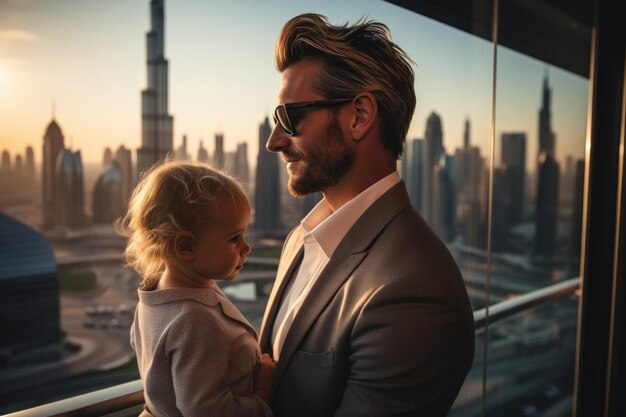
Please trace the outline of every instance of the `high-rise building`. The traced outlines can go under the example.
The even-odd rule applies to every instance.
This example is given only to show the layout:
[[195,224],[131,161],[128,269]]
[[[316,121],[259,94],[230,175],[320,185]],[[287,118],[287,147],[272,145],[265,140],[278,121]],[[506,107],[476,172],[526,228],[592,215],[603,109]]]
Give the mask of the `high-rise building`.
[[406,185],[410,200],[412,204],[418,211],[422,211],[423,182],[424,148],[424,140],[416,138],[406,143],[405,151],[402,157],[401,171],[401,175]]
[[272,130],[267,116],[259,128],[259,150],[256,169],[256,182],[254,200],[255,215],[254,228],[260,231],[270,232],[282,229],[281,214],[280,191],[279,164],[278,154],[269,152],[264,148]]
[[454,170],[455,224],[455,228],[463,237],[465,245],[484,247],[482,235],[486,228],[486,215],[487,211],[486,200],[486,189],[488,184],[486,178],[485,159],[481,156],[479,147],[471,145],[471,125],[470,120],[466,119],[464,124],[463,141],[463,147],[455,149],[454,158]]
[[113,155],[112,150],[108,147],[106,147],[104,151],[103,158],[103,164],[102,166],[106,168],[107,167],[112,163],[113,159]]
[[536,226],[535,243],[536,253],[546,258],[552,257],[556,253],[558,209],[559,181],[560,174],[559,165],[551,154],[544,152],[539,155],[538,172],[539,179],[537,191],[536,210]]
[[44,227],[52,226],[55,222],[55,208],[58,204],[57,202],[58,194],[56,189],[57,161],[64,148],[64,137],[60,128],[54,119],[48,125],[43,138],[43,160],[42,181],[43,197],[42,201],[43,223]]
[[555,135],[551,127],[551,91],[548,85],[547,75],[543,82],[542,106],[539,112],[539,146],[537,170],[537,180],[535,246],[535,250],[537,254],[546,258],[552,257],[556,250],[560,170],[559,165],[555,158]]
[[206,163],[209,162],[209,155],[207,149],[203,147],[203,142],[204,141],[200,140],[199,146],[197,154],[197,161]]
[[8,192],[11,186],[12,182],[12,177],[11,160],[9,152],[7,150],[3,150],[1,159],[0,168],[0,191],[4,192]]
[[22,157],[19,153],[15,157],[15,162],[12,174],[13,180],[16,185],[21,188],[24,187],[24,165]]
[[83,226],[85,222],[84,203],[84,173],[80,151],[72,151],[68,149],[64,149],[59,155],[56,168],[54,189],[55,193],[55,201],[53,223],[55,226],[68,227],[76,227]]
[[494,170],[493,181],[493,204],[491,224],[492,224],[492,247],[494,251],[508,250],[508,241],[509,231],[512,226],[511,213],[514,208],[512,203],[513,199],[513,195],[516,191],[513,186],[512,168],[504,164]]
[[187,160],[191,159],[187,151],[187,137],[188,136],[184,135],[182,137],[182,141],[181,145],[177,148],[175,152],[174,159],[179,160]]
[[574,198],[575,185],[576,177],[576,163],[572,155],[567,155],[566,157],[564,170],[561,183],[561,204],[565,204],[567,206],[571,206]]
[[33,203],[37,189],[34,176],[34,165],[32,147],[26,149],[25,158],[21,154],[17,154],[13,157],[8,150],[2,151],[0,158],[0,200],[4,203]]
[[134,186],[134,172],[132,166],[132,152],[123,145],[120,145],[115,154],[115,161],[119,168],[121,183],[122,198],[125,206],[130,199]]
[[105,223],[110,224],[116,219],[123,215],[126,205],[126,201],[123,194],[122,186],[123,186],[120,166],[117,161],[113,161],[103,173],[97,179],[93,192],[92,209],[94,223]]
[[548,78],[547,73],[543,83],[542,96],[542,105],[539,111],[539,124],[538,128],[539,146],[539,154],[545,151],[546,152],[554,157],[555,155],[555,145],[556,140],[555,135],[551,128],[551,90],[548,84]]
[[422,215],[432,227],[433,221],[433,200],[434,168],[439,162],[441,157],[443,146],[443,132],[441,118],[433,111],[427,119],[425,135],[423,174],[423,186],[422,209]]
[[453,179],[454,177],[454,167],[453,158],[442,151],[439,162],[434,166],[433,171],[431,224],[432,228],[442,240],[449,241],[453,240],[455,233],[455,191]]
[[471,157],[471,150],[470,139],[471,135],[470,126],[470,122],[467,118],[464,125],[463,143],[463,147],[455,150],[454,161],[455,159],[455,183],[457,191],[461,196],[465,197],[469,192],[471,178],[470,174],[471,168],[471,164],[469,160]]
[[246,189],[248,189],[249,183],[249,170],[248,157],[247,153],[248,147],[247,143],[243,142],[237,145],[237,150],[235,154],[235,161],[234,166],[233,173]]
[[213,163],[215,168],[219,170],[224,169],[225,164],[224,141],[224,137],[223,133],[216,133],[215,136],[215,145],[213,159]]
[[35,167],[34,152],[33,147],[29,146],[26,148],[25,175],[25,180],[30,188],[34,188],[35,182]]
[[501,160],[501,165],[505,168],[508,180],[503,183],[509,184],[510,188],[506,193],[510,199],[510,204],[505,225],[506,229],[520,223],[524,220],[524,209],[526,184],[526,133],[522,132],[512,132],[508,133],[502,133],[501,138],[502,147]]
[[137,151],[137,170],[139,179],[141,173],[153,165],[164,161],[173,148],[173,117],[168,114],[168,63],[164,53],[165,18],[164,9],[164,0],[150,0],[151,30],[146,34],[147,44],[147,88],[142,91],[142,131],[141,146]]

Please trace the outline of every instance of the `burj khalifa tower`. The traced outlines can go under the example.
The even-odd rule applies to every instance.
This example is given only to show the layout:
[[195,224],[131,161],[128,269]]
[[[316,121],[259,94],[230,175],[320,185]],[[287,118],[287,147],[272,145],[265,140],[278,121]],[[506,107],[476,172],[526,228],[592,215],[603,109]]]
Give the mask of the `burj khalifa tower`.
[[147,42],[147,87],[142,92],[142,139],[141,146],[137,151],[137,170],[139,179],[142,172],[148,169],[155,164],[163,162],[168,154],[173,148],[173,117],[168,114],[168,63],[164,53],[164,35],[165,31],[164,0],[152,0],[150,3],[151,27],[146,36]]

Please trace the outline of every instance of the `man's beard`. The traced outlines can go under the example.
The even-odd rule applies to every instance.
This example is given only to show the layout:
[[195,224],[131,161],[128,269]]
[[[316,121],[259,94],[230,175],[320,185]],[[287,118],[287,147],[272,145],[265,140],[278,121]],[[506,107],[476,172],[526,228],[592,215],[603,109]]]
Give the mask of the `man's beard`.
[[327,189],[338,184],[346,174],[354,162],[354,154],[344,142],[338,121],[333,116],[324,134],[314,151],[309,152],[306,156],[300,153],[283,152],[284,156],[292,159],[297,158],[302,165],[299,177],[290,176],[288,183],[289,192],[293,195],[299,197]]

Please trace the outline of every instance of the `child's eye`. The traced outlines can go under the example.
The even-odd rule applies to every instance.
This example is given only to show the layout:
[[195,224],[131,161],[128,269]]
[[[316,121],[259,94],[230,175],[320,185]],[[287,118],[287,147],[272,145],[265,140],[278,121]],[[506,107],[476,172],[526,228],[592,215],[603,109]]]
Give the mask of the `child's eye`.
[[240,235],[239,234],[234,236],[229,239],[229,242],[233,243],[237,243],[239,241],[240,237]]

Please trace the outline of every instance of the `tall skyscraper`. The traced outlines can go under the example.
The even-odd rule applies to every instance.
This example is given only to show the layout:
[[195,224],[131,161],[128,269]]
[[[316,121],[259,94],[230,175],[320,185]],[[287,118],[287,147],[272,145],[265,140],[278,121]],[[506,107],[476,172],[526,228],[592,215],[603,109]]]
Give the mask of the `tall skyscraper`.
[[224,169],[225,164],[224,141],[224,137],[223,133],[216,133],[215,136],[215,149],[213,157],[213,163],[215,168],[219,170]]
[[24,166],[22,157],[19,153],[15,157],[15,162],[12,175],[13,176],[13,180],[20,188],[25,186],[24,185]]
[[199,146],[197,154],[197,161],[207,163],[209,160],[209,155],[207,149],[203,146],[203,142],[204,141],[200,140]]
[[470,128],[470,122],[467,118],[464,124],[463,143],[463,147],[455,151],[455,182],[458,193],[464,195],[468,192],[469,182],[471,180],[470,173],[471,168],[469,159],[470,157],[470,151],[471,147],[470,142],[471,133]]
[[503,163],[502,165],[494,170],[493,181],[493,202],[492,217],[491,221],[492,225],[492,247],[495,251],[508,250],[509,230],[512,226],[511,216],[511,212],[515,209],[512,203],[513,199],[513,195],[516,191],[513,186],[512,168]]
[[164,53],[165,18],[164,9],[164,0],[152,0],[150,3],[151,29],[147,34],[147,88],[142,91],[142,145],[137,151],[137,170],[139,174],[149,168],[156,163],[162,163],[173,148],[173,117],[168,114],[168,63]]
[[182,142],[180,146],[176,149],[174,157],[177,160],[188,160],[190,159],[189,155],[187,151],[187,136],[183,134],[182,138]]
[[81,155],[80,151],[72,151],[68,149],[64,149],[59,156],[56,168],[55,181],[55,192],[54,225],[65,227],[76,227],[83,226],[85,222],[84,203],[84,174]]
[[57,172],[56,167],[58,158],[64,149],[64,137],[59,126],[53,118],[48,126],[44,135],[43,142],[43,168],[42,173],[43,197],[42,201],[43,223],[45,227],[51,226],[55,223],[54,218],[55,208],[57,205],[57,193],[55,189]]
[[506,227],[507,229],[522,222],[524,218],[524,210],[526,183],[526,133],[522,132],[517,132],[513,133],[502,133],[501,138],[502,147],[501,160],[502,167],[505,167],[508,178],[507,182],[510,186],[510,190],[506,190],[510,198],[510,207],[507,214]]
[[120,147],[116,150],[115,161],[118,165],[121,179],[121,191],[123,204],[126,205],[130,198],[134,187],[134,172],[132,168],[132,154],[130,150],[124,147],[124,145],[120,145]]
[[94,223],[111,224],[116,219],[123,215],[127,202],[124,197],[122,187],[122,176],[120,166],[115,159],[97,179],[93,192],[92,209]]
[[565,204],[567,206],[571,206],[574,198],[574,194],[576,177],[576,164],[572,155],[567,155],[565,162],[565,165],[561,183],[561,204]]
[[405,182],[412,205],[419,211],[422,211],[423,185],[424,146],[424,140],[415,138],[411,141],[407,141],[405,151],[402,157],[402,166],[401,175]]
[[552,257],[556,250],[560,169],[558,163],[555,159],[555,135],[551,127],[551,113],[550,108],[551,91],[548,85],[547,75],[543,82],[542,106],[539,112],[539,146],[537,172],[536,223],[535,244],[536,253],[546,258]]
[[249,183],[249,170],[248,157],[247,153],[248,147],[246,142],[242,142],[237,145],[237,150],[235,156],[235,162],[234,166],[233,173],[237,178],[244,186],[247,190]]
[[425,136],[423,175],[423,187],[422,210],[422,214],[428,223],[433,224],[433,196],[434,174],[434,169],[441,157],[443,145],[443,133],[441,119],[438,114],[432,112],[427,120]]
[[259,150],[256,169],[256,182],[254,199],[255,217],[254,228],[260,231],[272,232],[283,228],[281,220],[280,188],[279,167],[278,154],[269,152],[264,148],[272,130],[267,116],[259,128]]
[[53,118],[48,126],[44,135],[42,183],[43,187],[43,197],[42,206],[44,227],[58,226],[63,227],[76,227],[84,225],[85,221],[84,204],[84,173],[80,151],[72,151],[64,147],[64,137],[59,126]]
[[1,159],[0,168],[0,191],[5,192],[9,192],[12,182],[12,175],[11,160],[9,152],[7,150],[3,150]]
[[442,151],[440,160],[433,168],[432,203],[431,222],[433,229],[442,240],[446,241],[450,241],[454,238],[455,232],[455,190],[453,181],[454,175],[454,167],[453,158]]
[[104,151],[103,158],[103,167],[107,167],[112,163],[113,159],[113,155],[112,150],[108,147],[106,147]]
[[32,147],[28,146],[26,149],[25,173],[25,178],[27,183],[30,187],[34,187],[35,183],[35,170],[34,151]]
[[551,90],[548,84],[548,77],[546,73],[543,84],[542,97],[542,105],[539,111],[539,125],[538,129],[539,145],[539,154],[544,151],[553,156],[555,155],[555,136],[551,128]]
[[556,253],[558,209],[559,181],[560,174],[559,165],[551,154],[547,152],[542,152],[539,157],[538,170],[538,182],[536,208],[536,226],[535,245],[537,254],[547,258],[551,257]]
[[481,246],[477,239],[483,227],[482,222],[486,212],[486,202],[482,200],[484,196],[483,190],[484,186],[485,168],[484,158],[480,154],[480,148],[471,145],[471,124],[469,118],[464,122],[463,147],[455,149],[454,158],[454,169],[456,228],[463,234],[465,243],[470,246]]

